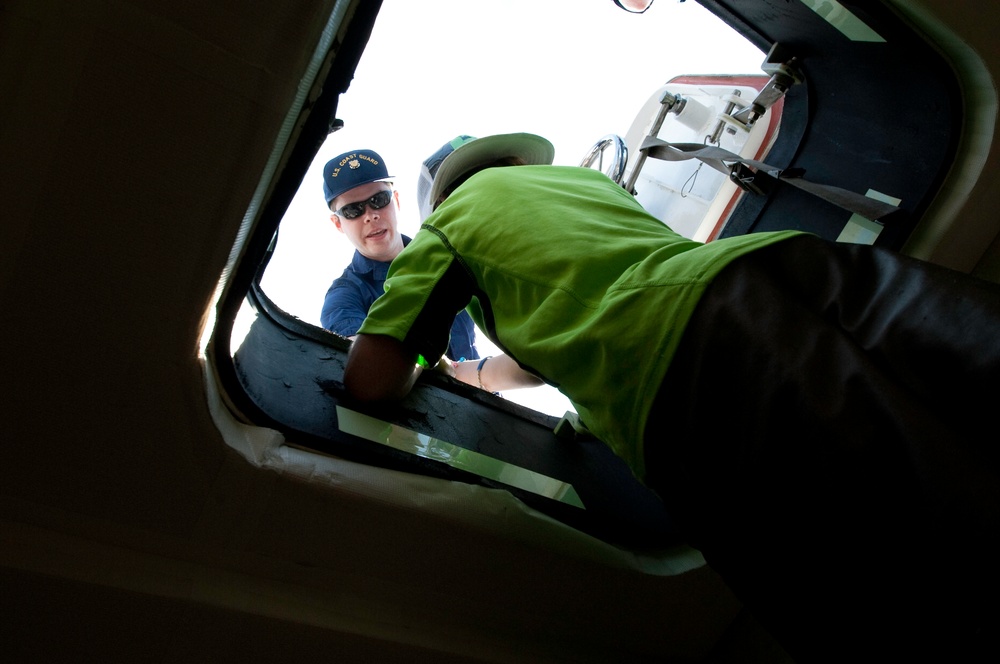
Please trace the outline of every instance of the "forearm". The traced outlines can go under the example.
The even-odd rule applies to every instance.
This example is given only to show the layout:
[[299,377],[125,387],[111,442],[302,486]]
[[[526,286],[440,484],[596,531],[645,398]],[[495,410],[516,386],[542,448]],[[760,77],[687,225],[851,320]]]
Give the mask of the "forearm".
[[458,380],[491,392],[497,392],[514,389],[536,387],[545,384],[540,378],[520,368],[512,358],[506,355],[499,355],[488,358],[457,363],[455,367],[455,376]]
[[379,335],[359,334],[352,343],[345,370],[344,383],[348,391],[354,398],[365,401],[399,400],[409,393],[421,372],[420,367],[416,364],[417,356],[405,348],[402,343],[390,337]]

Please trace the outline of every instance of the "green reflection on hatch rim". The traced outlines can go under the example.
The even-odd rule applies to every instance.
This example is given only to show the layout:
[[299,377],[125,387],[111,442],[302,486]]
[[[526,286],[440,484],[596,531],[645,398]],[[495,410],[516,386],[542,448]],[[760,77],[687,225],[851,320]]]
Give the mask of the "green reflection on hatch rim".
[[863,42],[885,42],[886,40],[845,7],[835,0],[802,0],[803,4],[820,16],[852,41]]
[[363,414],[337,405],[337,415],[341,431],[415,455],[440,462],[461,470],[576,507],[586,509],[581,499],[571,484],[538,473],[461,447]]

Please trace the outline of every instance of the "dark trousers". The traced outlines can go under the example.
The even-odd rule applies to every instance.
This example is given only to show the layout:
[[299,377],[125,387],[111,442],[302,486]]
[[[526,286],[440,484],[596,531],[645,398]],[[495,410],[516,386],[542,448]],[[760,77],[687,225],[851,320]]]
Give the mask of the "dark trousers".
[[856,661],[882,657],[939,656],[951,661],[975,661],[986,650],[1000,651],[996,627],[1000,594],[1000,443],[1000,287],[885,251],[803,237],[780,243],[735,261],[720,274],[699,304],[654,405],[646,435],[647,484],[660,494],[690,542],[797,661]]

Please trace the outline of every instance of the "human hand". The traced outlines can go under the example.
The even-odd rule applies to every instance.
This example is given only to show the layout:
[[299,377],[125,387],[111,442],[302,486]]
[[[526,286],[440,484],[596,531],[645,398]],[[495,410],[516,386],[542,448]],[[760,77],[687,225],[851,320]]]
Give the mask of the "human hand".
[[454,378],[456,377],[456,367],[458,363],[451,360],[446,356],[442,356],[434,368],[434,370]]

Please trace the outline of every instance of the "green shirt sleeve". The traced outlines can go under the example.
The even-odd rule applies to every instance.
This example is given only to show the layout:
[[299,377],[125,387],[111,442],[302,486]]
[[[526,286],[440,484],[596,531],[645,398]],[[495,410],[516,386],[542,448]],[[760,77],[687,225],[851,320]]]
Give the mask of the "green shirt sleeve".
[[402,342],[410,349],[433,363],[443,356],[448,346],[451,324],[456,314],[468,304],[474,283],[447,245],[430,230],[422,229],[411,242],[392,262],[384,288],[385,292],[372,306],[358,333],[387,335]]

